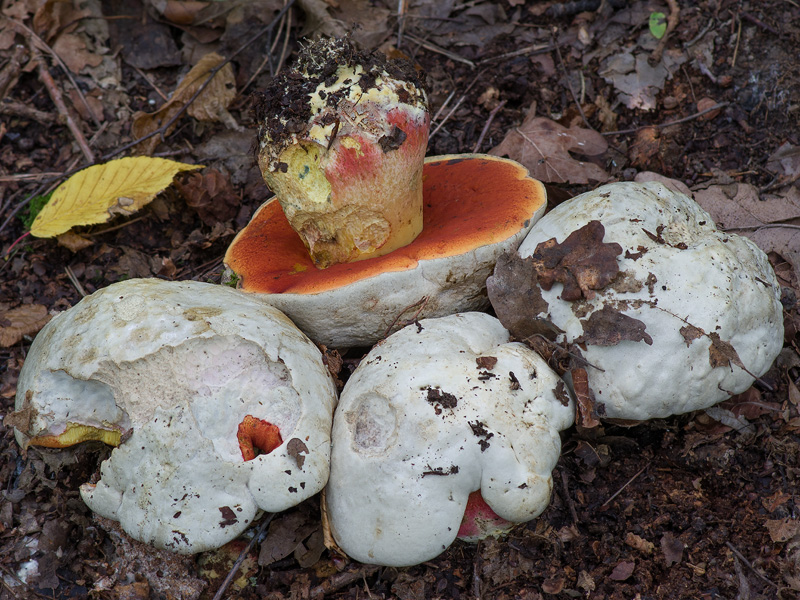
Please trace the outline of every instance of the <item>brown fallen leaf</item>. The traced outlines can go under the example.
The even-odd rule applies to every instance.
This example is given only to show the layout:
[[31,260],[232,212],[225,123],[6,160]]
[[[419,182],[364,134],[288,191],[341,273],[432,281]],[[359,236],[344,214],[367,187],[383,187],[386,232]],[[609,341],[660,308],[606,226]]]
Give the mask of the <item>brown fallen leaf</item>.
[[576,403],[577,414],[576,415],[576,425],[586,429],[590,429],[599,426],[600,422],[598,418],[596,404],[594,396],[588,384],[588,375],[585,369],[579,367],[571,369],[573,388],[577,402]]
[[582,184],[593,182],[606,182],[610,176],[600,167],[593,163],[579,160],[573,157],[570,152],[589,157],[602,155],[607,149],[607,143],[602,135],[593,130],[574,127],[567,128],[547,118],[535,116],[535,111],[529,111],[528,115],[520,126],[509,131],[499,145],[488,152],[490,154],[512,158],[527,167],[532,176],[544,182]]
[[51,319],[46,306],[35,304],[28,304],[0,312],[0,347],[9,347],[20,341],[24,336],[36,333]]
[[489,277],[486,283],[490,301],[498,318],[506,329],[517,339],[522,340],[540,335],[553,341],[560,330],[543,316],[549,314],[549,304],[542,298],[541,289],[537,283],[536,266],[534,259],[529,257],[523,259],[515,252],[503,254],[497,261],[493,275]]
[[287,445],[287,453],[291,456],[295,458],[298,468],[302,468],[306,458],[303,454],[308,454],[309,450],[306,444],[300,438],[291,438]]
[[646,326],[644,322],[626,315],[605,304],[602,309],[594,311],[588,318],[580,320],[584,333],[573,341],[578,344],[586,344],[598,346],[614,346],[623,341],[632,341],[636,342],[643,341],[648,345],[652,345],[653,341],[651,336],[645,332]]
[[236,193],[228,176],[214,169],[209,169],[202,173],[189,173],[181,180],[176,180],[175,185],[189,207],[195,210],[205,224],[210,225],[232,219],[237,215],[242,200]]
[[765,194],[761,197],[756,188],[748,184],[717,185],[695,192],[694,198],[712,217],[720,228],[748,237],[766,253],[775,252],[791,263],[796,274],[800,279],[800,207],[800,190],[795,186],[784,188],[780,194]]
[[56,237],[57,243],[75,253],[93,244],[93,241],[71,230],[68,231],[57,236]]
[[554,238],[538,244],[532,256],[535,266],[539,283],[543,289],[550,290],[553,284],[558,282],[564,285],[560,298],[569,301],[576,301],[582,298],[591,299],[595,296],[594,291],[605,288],[620,272],[616,257],[622,253],[622,247],[617,243],[603,243],[605,229],[599,221],[593,220],[570,234],[563,242],[559,243]]
[[632,575],[635,569],[635,562],[631,561],[622,561],[616,565],[608,577],[615,581],[625,581]]
[[680,540],[674,537],[671,533],[667,532],[663,536],[660,541],[661,549],[664,555],[665,560],[668,567],[681,562],[685,546]]
[[800,521],[794,519],[788,518],[773,520],[766,520],[764,524],[768,531],[773,542],[780,543],[790,540],[796,536],[800,535]]
[[[136,139],[156,131],[170,120],[183,108],[209,76],[212,70],[223,62],[223,57],[213,52],[204,56],[187,74],[174,91],[169,100],[158,110],[152,113],[137,112],[133,116],[131,131]],[[232,128],[238,128],[233,118],[226,110],[236,95],[235,80],[232,65],[228,63],[218,71],[212,80],[199,96],[194,100],[187,110],[190,115],[199,120],[221,121]],[[141,154],[151,154],[160,141],[160,136],[154,136],[138,144],[137,149]],[[171,125],[164,134],[169,135],[177,125],[177,121]]]

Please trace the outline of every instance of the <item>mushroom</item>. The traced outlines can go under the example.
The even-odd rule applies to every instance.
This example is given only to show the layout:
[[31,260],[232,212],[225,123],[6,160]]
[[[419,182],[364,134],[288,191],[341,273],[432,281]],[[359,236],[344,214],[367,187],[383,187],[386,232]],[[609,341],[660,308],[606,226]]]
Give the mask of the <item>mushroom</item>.
[[519,163],[486,155],[438,156],[423,162],[429,127],[427,101],[419,76],[409,63],[357,51],[347,39],[316,41],[303,51],[295,68],[274,79],[255,110],[259,126],[259,164],[264,177],[277,196],[263,205],[233,241],[224,259],[228,271],[222,281],[255,294],[286,313],[310,338],[329,347],[369,346],[414,318],[441,316],[488,307],[485,283],[499,254],[516,246],[545,209],[545,190]]
[[155,279],[132,279],[104,288],[52,319],[34,340],[19,378],[15,412],[11,416],[18,442],[25,448],[31,445],[58,448],[89,440],[101,440],[116,447],[101,467],[100,481],[81,486],[82,499],[97,514],[117,521],[132,538],[181,553],[194,553],[221,546],[245,530],[260,510],[281,512],[323,489],[328,477],[331,418],[336,399],[335,388],[318,349],[283,314],[249,296],[224,287],[196,282],[167,282]]
[[585,399],[590,420],[598,416],[629,420],[644,420],[706,408],[746,389],[769,368],[782,346],[783,328],[780,287],[765,254],[748,239],[717,229],[711,217],[690,198],[657,182],[609,184],[566,201],[547,214],[533,228],[517,252],[499,260],[493,276],[487,282],[490,298],[500,320],[519,338],[547,338],[568,346],[577,360],[573,374],[576,397]]
[[332,347],[369,346],[402,326],[404,319],[447,316],[456,312],[480,310],[489,306],[484,283],[502,252],[515,249],[546,208],[544,185],[528,176],[527,169],[513,161],[487,155],[446,155],[427,159],[424,168],[424,224],[422,232],[412,243],[383,256],[357,262],[334,265],[324,270],[316,268],[301,241],[290,227],[275,198],[264,204],[229,246],[224,260],[238,289],[257,294],[259,298],[285,312],[312,340]]
[[564,384],[537,354],[519,342],[515,343],[496,318],[484,313],[471,312],[424,320],[408,326],[376,345],[364,358],[345,385],[335,415],[332,436],[331,476],[325,492],[328,518],[334,541],[351,557],[362,562],[393,566],[413,565],[437,556],[457,538],[471,493],[476,506],[482,499],[492,512],[491,522],[467,519],[462,526],[465,537],[496,533],[497,517],[513,522],[525,522],[539,515],[549,503],[552,484],[551,472],[560,454],[560,431],[572,425],[575,410]]
[[322,267],[386,254],[413,241],[422,229],[422,171],[430,120],[425,92],[416,70],[407,61],[386,59],[380,52],[358,52],[347,38],[314,41],[302,50],[295,68],[275,77],[256,104],[256,118],[259,124],[259,165],[266,182],[275,193],[292,228],[299,234],[316,265]]

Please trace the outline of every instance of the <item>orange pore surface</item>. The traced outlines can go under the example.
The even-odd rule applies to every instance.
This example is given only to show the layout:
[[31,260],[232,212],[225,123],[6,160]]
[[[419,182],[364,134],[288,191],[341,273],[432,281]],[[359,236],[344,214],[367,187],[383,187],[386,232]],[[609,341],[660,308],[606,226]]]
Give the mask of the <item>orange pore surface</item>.
[[382,256],[351,263],[337,264],[321,270],[314,265],[302,241],[289,225],[277,200],[273,199],[262,206],[247,226],[237,236],[226,253],[225,262],[241,279],[240,288],[247,292],[312,294],[339,288],[351,283],[384,273],[414,269],[420,261],[463,254],[473,249],[505,240],[519,231],[546,200],[542,183],[527,176],[527,170],[514,162],[489,156],[453,156],[426,160],[423,173],[424,223],[422,232],[411,244]]

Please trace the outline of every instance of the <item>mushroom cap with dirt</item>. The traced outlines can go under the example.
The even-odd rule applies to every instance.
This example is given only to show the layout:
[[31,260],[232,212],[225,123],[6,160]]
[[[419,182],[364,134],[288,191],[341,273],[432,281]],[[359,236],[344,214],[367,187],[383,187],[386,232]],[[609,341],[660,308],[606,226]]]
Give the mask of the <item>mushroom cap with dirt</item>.
[[235,290],[198,282],[170,282],[154,279],[132,279],[103,288],[51,320],[35,339],[20,375],[15,412],[11,417],[19,444],[59,448],[90,440],[101,440],[116,447],[102,465],[98,483],[83,485],[81,495],[89,507],[100,515],[118,521],[130,536],[158,547],[189,554],[221,546],[245,530],[260,510],[282,511],[320,491],[328,479],[330,430],[337,393],[317,347],[277,310]]
[[549,503],[552,485],[551,472],[560,454],[560,431],[572,425],[575,409],[564,384],[535,352],[511,339],[498,320],[488,314],[475,312],[419,321],[386,338],[367,354],[345,385],[336,411],[332,436],[331,475],[325,494],[332,537],[345,553],[362,562],[393,566],[414,565],[439,555],[461,534],[476,538],[485,524],[484,535],[493,533],[493,523],[470,522],[476,515],[464,513],[474,492],[503,520],[522,523],[538,516]]
[[458,312],[481,310],[488,306],[485,283],[501,253],[515,249],[546,208],[546,194],[542,183],[529,177],[527,169],[514,161],[487,155],[450,155],[427,158],[423,172],[424,224],[421,234],[410,244],[379,257],[317,269],[302,242],[289,225],[276,199],[264,204],[229,246],[224,260],[229,272],[223,279],[283,310],[311,339],[330,347],[369,346],[414,319],[446,316]]
[[657,182],[609,184],[564,202],[538,221],[515,254],[502,257],[486,286],[499,319],[520,339],[545,338],[571,346],[573,365],[586,372],[589,389],[574,389],[579,400],[584,397],[597,416],[629,420],[643,420],[704,409],[745,390],[769,368],[783,345],[783,323],[779,284],[764,252],[746,238],[718,229],[710,216],[690,198]]

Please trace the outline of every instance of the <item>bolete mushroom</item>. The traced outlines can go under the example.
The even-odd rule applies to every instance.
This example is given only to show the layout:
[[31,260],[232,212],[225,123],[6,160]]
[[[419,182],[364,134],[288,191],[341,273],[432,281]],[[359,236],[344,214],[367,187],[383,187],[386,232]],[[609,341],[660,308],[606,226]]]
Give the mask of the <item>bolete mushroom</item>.
[[260,510],[281,511],[320,491],[328,479],[331,418],[336,399],[335,387],[316,346],[279,311],[235,290],[211,284],[134,279],[114,284],[95,293],[52,319],[34,340],[19,378],[15,412],[11,417],[19,444],[60,448],[88,440],[101,440],[116,447],[102,464],[100,481],[82,486],[81,495],[89,507],[102,516],[116,520],[132,538],[181,553],[193,553],[220,546],[245,530]]
[[[325,494],[332,537],[345,553],[362,562],[393,566],[413,565],[437,556],[455,540],[460,530],[466,538],[496,532],[498,518],[520,523],[538,516],[550,502],[551,472],[560,454],[559,432],[573,423],[574,406],[563,382],[534,351],[511,339],[498,320],[488,314],[473,312],[419,321],[392,335],[369,351],[345,385],[335,415],[332,437],[331,476]],[[471,493],[474,508],[491,507],[489,520],[479,512],[464,516]]]
[[370,345],[414,318],[441,316],[488,307],[484,284],[499,254],[516,246],[545,208],[544,186],[529,177],[526,169],[513,161],[486,155],[437,156],[424,162],[430,117],[421,78],[408,62],[357,51],[347,39],[317,41],[302,51],[295,68],[275,78],[257,104],[260,169],[277,197],[264,204],[230,245],[224,260],[228,270],[222,281],[254,293],[286,313],[312,340],[334,347]]
[[324,270],[317,269],[300,239],[292,230],[275,198],[264,204],[229,246],[224,260],[240,290],[255,293],[259,298],[283,311],[313,340],[335,348],[372,344],[402,325],[405,319],[445,316],[457,312],[480,310],[488,306],[485,283],[498,257],[505,251],[514,250],[546,208],[544,185],[528,176],[527,169],[513,161],[487,155],[447,155],[426,159],[423,179],[424,223],[422,232],[413,242],[391,253],[364,261],[334,265]]
[[783,345],[783,326],[780,287],[765,254],[748,239],[718,229],[710,216],[691,199],[656,182],[609,184],[564,202],[538,221],[517,252],[499,259],[494,275],[487,282],[490,298],[500,320],[519,338],[545,338],[570,345],[579,374],[588,381],[588,388],[575,391],[597,415],[628,420],[644,420],[706,408],[748,388],[772,363]]

